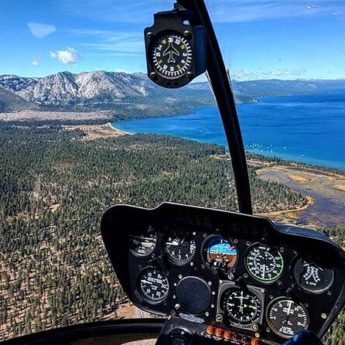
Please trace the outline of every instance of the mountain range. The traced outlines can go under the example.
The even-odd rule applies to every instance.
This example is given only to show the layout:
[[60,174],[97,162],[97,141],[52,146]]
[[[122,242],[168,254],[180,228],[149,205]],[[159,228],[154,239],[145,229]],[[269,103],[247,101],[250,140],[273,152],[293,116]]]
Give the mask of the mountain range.
[[[164,89],[158,86],[148,79],[144,73],[133,73],[96,71],[77,74],[62,72],[42,78],[32,78],[13,75],[0,75],[0,112],[9,112],[25,110],[85,111],[108,110],[119,116],[125,113],[133,116],[174,114],[187,112],[198,106],[202,106],[214,104],[214,99],[207,83],[192,83],[181,89]],[[345,80],[258,80],[254,81],[232,81],[232,87],[238,102],[254,102],[265,96],[284,96],[302,94],[333,92],[337,90],[345,90]]]
[[112,72],[98,71],[75,74],[68,72],[62,72],[42,78],[26,78],[13,75],[0,75],[0,110],[5,111],[16,111],[24,108],[31,109],[75,111],[108,110],[118,111],[124,109],[140,113],[146,110],[163,113],[171,111],[175,113],[179,110],[185,111],[186,107],[208,105],[214,102],[210,89],[198,90],[189,89],[187,93],[183,89],[173,90],[163,89],[152,82],[142,73],[130,74],[119,72]]

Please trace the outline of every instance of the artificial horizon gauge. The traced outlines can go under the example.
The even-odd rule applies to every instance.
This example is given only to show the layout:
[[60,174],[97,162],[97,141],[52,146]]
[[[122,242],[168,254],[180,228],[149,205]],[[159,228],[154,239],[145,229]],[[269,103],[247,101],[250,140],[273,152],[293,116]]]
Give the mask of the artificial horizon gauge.
[[146,298],[150,302],[160,302],[164,300],[168,296],[169,290],[169,283],[168,279],[164,273],[160,270],[156,268],[152,267],[148,267],[141,271],[138,278],[139,291],[141,292],[142,296]]
[[195,240],[191,238],[190,234],[185,234],[174,232],[165,240],[164,247],[170,261],[177,265],[183,265],[191,261],[195,254],[196,250],[196,244]]
[[334,271],[331,269],[323,268],[313,263],[307,261],[299,257],[294,266],[293,273],[295,279],[298,285],[304,290],[313,293],[321,293],[328,290],[331,286],[333,282],[334,278]]
[[263,244],[254,244],[248,251],[245,260],[246,267],[251,276],[257,280],[261,282],[267,283],[271,283],[277,280],[281,275],[283,271],[284,267],[284,261],[282,256],[279,250],[270,247]]
[[259,298],[252,292],[248,290],[244,290],[238,287],[232,287],[224,291],[221,298],[221,308],[231,322],[242,325],[247,325],[256,322],[260,319],[261,313],[261,302]]
[[203,248],[205,262],[208,264],[211,269],[220,269],[225,271],[229,271],[235,268],[238,260],[238,252],[235,245],[221,236],[213,236],[206,241]]
[[131,234],[129,237],[129,248],[134,255],[139,256],[147,256],[151,254],[154,250],[156,246],[157,242],[157,234],[151,225],[149,227],[146,232],[135,234]]
[[309,323],[309,319],[307,311],[303,305],[298,304],[292,300],[284,297],[282,297],[272,301],[269,305],[268,304],[266,317],[269,325],[273,332],[279,336],[287,339],[300,332],[308,328]]
[[192,48],[187,38],[178,32],[166,32],[156,38],[152,46],[151,50],[153,66],[156,73],[165,78],[170,79],[177,79],[187,74],[187,73],[191,68],[193,55]]

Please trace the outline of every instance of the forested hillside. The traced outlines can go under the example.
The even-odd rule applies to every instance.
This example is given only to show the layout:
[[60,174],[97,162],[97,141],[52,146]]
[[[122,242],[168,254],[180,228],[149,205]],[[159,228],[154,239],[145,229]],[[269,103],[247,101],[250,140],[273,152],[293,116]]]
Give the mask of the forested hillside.
[[[83,131],[67,131],[58,126],[26,127],[13,127],[9,125],[0,125],[0,238],[0,339],[65,325],[116,317],[116,308],[125,298],[108,261],[100,236],[99,224],[102,213],[109,206],[116,203],[128,203],[143,206],[155,206],[164,201],[171,201],[232,210],[236,208],[234,182],[229,161],[223,158],[224,147],[202,144],[177,138],[149,135],[128,135],[118,138],[85,141]],[[304,197],[282,185],[263,181],[256,177],[254,168],[249,170],[256,213],[303,206],[306,202]],[[340,228],[336,236],[343,236]],[[339,327],[333,334],[340,334]]]

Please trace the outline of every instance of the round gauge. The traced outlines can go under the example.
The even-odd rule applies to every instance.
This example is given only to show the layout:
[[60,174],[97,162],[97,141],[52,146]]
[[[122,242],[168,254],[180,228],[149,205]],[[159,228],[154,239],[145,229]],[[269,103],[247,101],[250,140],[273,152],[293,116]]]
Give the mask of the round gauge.
[[251,247],[247,253],[245,261],[246,261],[246,266],[248,271],[256,280],[267,283],[271,283],[277,280],[281,275],[283,271],[284,267],[284,261],[282,256],[280,252],[275,249],[262,244],[256,244]]
[[268,306],[267,311],[267,321],[271,329],[279,336],[283,338],[289,338],[307,328],[309,324],[309,319],[308,314],[304,306],[298,304],[292,300],[283,297],[272,301]]
[[171,79],[177,79],[185,75],[190,69],[192,65],[192,49],[188,39],[179,33],[175,32],[170,32],[162,35],[154,41],[152,48],[152,60],[155,71],[164,78]]
[[151,302],[158,302],[162,301],[167,297],[169,290],[169,282],[167,276],[158,269],[152,267],[148,267],[141,272],[139,276],[139,288],[141,293],[145,297]]
[[146,256],[151,254],[154,250],[156,246],[157,240],[157,234],[154,229],[150,226],[147,230],[146,232],[134,234],[130,235],[129,240],[129,247],[132,253],[138,256]]
[[222,269],[227,271],[233,269],[236,265],[238,258],[238,252],[234,244],[220,236],[214,236],[208,240],[205,244],[203,251],[204,251],[204,257],[206,262],[211,268],[215,268]]
[[242,289],[237,287],[233,287],[224,291],[221,298],[221,308],[228,317],[230,321],[243,325],[247,325],[259,320],[261,313],[261,303],[259,298],[253,293],[247,290],[245,291]]
[[174,231],[167,239],[164,245],[167,255],[170,260],[177,265],[183,265],[189,262],[194,257],[196,250],[196,244],[195,240],[191,238],[190,234],[179,234]]
[[300,287],[305,290],[312,293],[321,293],[329,289],[333,282],[334,278],[334,272],[332,269],[322,268],[312,263],[300,258],[295,263],[293,272],[295,280]]

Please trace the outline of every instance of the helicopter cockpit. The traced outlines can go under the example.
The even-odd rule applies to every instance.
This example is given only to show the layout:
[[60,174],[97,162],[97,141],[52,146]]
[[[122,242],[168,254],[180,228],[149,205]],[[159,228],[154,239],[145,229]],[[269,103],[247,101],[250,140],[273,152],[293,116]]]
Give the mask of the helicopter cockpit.
[[307,329],[321,338],[345,303],[345,258],[343,250],[334,244],[325,234],[306,229],[272,223],[269,219],[252,216],[248,181],[239,127],[233,102],[224,105],[224,99],[232,100],[231,91],[220,75],[226,76],[215,36],[204,4],[200,1],[178,1],[173,11],[155,14],[155,24],[145,30],[148,68],[148,75],[155,82],[163,87],[174,88],[181,87],[207,69],[227,132],[234,169],[237,173],[237,184],[240,214],[176,204],[166,203],[154,209],[146,209],[123,205],[115,206],[107,210],[101,224],[103,239],[113,266],[124,290],[135,305],[144,311],[166,317],[167,320],[156,344],[201,344],[222,343],[250,345],[265,344],[279,344]]
[[[148,77],[157,84],[166,88],[181,88],[206,71],[219,108],[229,146],[237,190],[239,213],[174,203],[164,203],[155,208],[144,208],[127,205],[116,205],[106,210],[101,221],[102,238],[114,270],[123,290],[134,305],[156,318],[131,321],[121,320],[112,324],[93,325],[9,340],[5,344],[99,343],[120,344],[119,334],[128,334],[128,341],[142,340],[155,335],[157,345],[188,345],[205,344],[254,345],[267,344],[276,345],[297,340],[298,335],[306,331],[313,335],[312,340],[303,344],[321,344],[320,340],[330,327],[345,305],[345,252],[324,233],[299,227],[275,223],[268,218],[252,215],[251,199],[246,160],[229,73],[225,68],[216,36],[204,2],[200,0],[178,0],[173,10],[154,14],[154,25],[145,29],[145,42],[147,57]],[[96,337],[109,335],[106,341]]]

